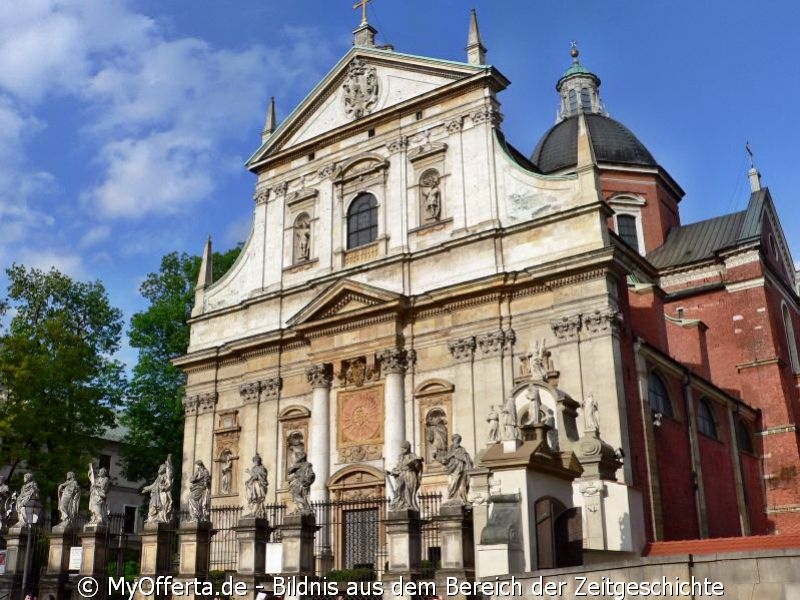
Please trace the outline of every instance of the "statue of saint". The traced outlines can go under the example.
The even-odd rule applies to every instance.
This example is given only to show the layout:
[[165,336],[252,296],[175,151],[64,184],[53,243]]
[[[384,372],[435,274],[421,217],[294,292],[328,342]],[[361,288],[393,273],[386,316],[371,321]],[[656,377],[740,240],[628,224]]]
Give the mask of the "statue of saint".
[[298,225],[297,239],[298,257],[297,255],[298,260],[308,260],[310,257],[310,226],[308,222],[304,222]]
[[291,493],[293,502],[295,506],[293,514],[304,514],[302,515],[315,514],[308,500],[308,496],[311,486],[315,480],[315,476],[311,463],[307,462],[305,452],[300,451],[296,456],[294,464],[289,468],[287,480],[288,487]]
[[441,193],[439,187],[439,180],[435,177],[431,177],[428,181],[430,186],[425,193],[425,207],[426,215],[428,220],[439,220],[441,213]]
[[196,468],[194,473],[189,481],[189,522],[209,521],[210,504],[211,474],[204,464],[202,460],[195,461]]
[[396,467],[386,473],[395,478],[395,485],[393,491],[393,495],[388,509],[394,511],[405,510],[420,511],[417,495],[420,485],[423,466],[423,459],[411,452],[411,443],[405,440],[401,445],[401,450]]
[[232,471],[233,467],[231,451],[226,451],[224,454],[224,458],[221,466],[220,489],[220,494],[232,494]]
[[600,428],[599,423],[599,408],[597,403],[591,392],[583,403],[585,426],[585,432],[599,432]]
[[172,504],[171,488],[173,483],[173,471],[171,455],[168,455],[167,459],[159,468],[158,474],[152,484],[143,488],[142,493],[150,493],[150,498],[146,523],[167,523],[171,517]]
[[542,381],[547,381],[547,355],[546,342],[543,338],[541,341],[535,340],[532,344],[531,352],[529,355],[529,368],[531,379]]
[[33,524],[27,522],[24,507],[34,502],[39,501],[40,497],[39,489],[32,472],[24,473],[23,484],[17,497],[16,504],[19,520],[18,525],[21,526]]
[[432,411],[428,416],[426,420],[426,438],[428,451],[427,456],[430,461],[435,460],[439,461],[441,456],[446,453],[448,444],[448,438],[447,421],[445,415],[440,411]]
[[505,441],[518,439],[517,419],[515,402],[513,397],[509,397],[501,411],[501,422],[502,428],[501,439]]
[[252,459],[253,466],[249,469],[244,470],[248,474],[248,478],[245,482],[246,494],[249,511],[246,516],[257,517],[263,517],[264,508],[263,507],[268,488],[268,473],[266,468],[262,464],[261,456],[257,454]]
[[443,462],[449,477],[447,492],[448,503],[453,503],[466,504],[469,485],[468,470],[473,468],[473,462],[468,452],[461,444],[462,437],[458,434],[454,434],[452,438],[452,445],[445,456]]
[[541,421],[542,402],[539,389],[533,385],[530,384],[526,393],[528,401],[526,425],[538,425]]
[[96,476],[94,472],[93,466],[90,462],[88,475],[90,483],[90,493],[89,504],[90,518],[89,525],[104,525],[108,523],[108,494],[110,481],[106,467],[100,468]]
[[80,492],[80,487],[75,478],[74,472],[68,472],[66,476],[66,481],[60,484],[57,489],[58,502],[58,506],[60,514],[60,524],[65,528],[70,526],[79,512]]
[[14,509],[15,494],[11,493],[7,480],[3,479],[0,483],[0,530],[1,530],[11,525],[16,517]]
[[489,424],[488,441],[491,442],[495,442],[499,441],[499,416],[495,406],[491,404],[489,412],[486,419]]
[[550,428],[547,433],[548,444],[553,451],[556,452],[560,451],[559,444],[558,432],[556,428],[556,423],[554,411],[548,408],[547,411],[547,416],[545,421],[546,425]]

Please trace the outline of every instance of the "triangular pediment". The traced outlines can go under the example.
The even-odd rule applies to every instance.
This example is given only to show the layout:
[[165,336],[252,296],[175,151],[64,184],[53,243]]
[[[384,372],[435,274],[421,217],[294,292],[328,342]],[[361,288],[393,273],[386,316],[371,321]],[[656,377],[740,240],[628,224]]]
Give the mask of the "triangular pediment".
[[396,307],[405,299],[403,295],[350,280],[340,280],[326,289],[288,321],[288,326],[300,326],[326,320],[337,317],[347,317],[375,309]]
[[491,73],[507,84],[506,80],[490,67],[415,56],[377,48],[353,47],[328,73],[277,129],[248,160],[247,165],[251,167],[273,154],[349,125],[367,116],[378,114],[460,80]]

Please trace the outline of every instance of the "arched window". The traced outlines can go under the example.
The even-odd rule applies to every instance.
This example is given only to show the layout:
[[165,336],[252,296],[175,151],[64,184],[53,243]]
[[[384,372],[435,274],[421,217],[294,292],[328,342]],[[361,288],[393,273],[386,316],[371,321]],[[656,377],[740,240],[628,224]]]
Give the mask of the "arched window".
[[626,214],[616,214],[617,230],[617,234],[623,241],[638,252],[640,251],[636,218],[634,215]]
[[293,262],[296,263],[309,260],[311,255],[311,225],[309,215],[302,212],[295,220],[293,229],[294,237]]
[[351,249],[376,241],[378,231],[377,224],[378,216],[377,201],[373,195],[368,193],[363,193],[354,200],[348,209],[347,224],[348,239],[346,248]]
[[697,425],[700,432],[714,439],[718,439],[717,428],[712,407],[707,399],[701,398],[698,403],[697,416]]
[[789,352],[792,371],[795,373],[800,372],[800,362],[798,359],[798,353],[795,333],[793,327],[791,315],[787,306],[784,302],[782,305],[782,311],[785,333]]
[[582,110],[587,111],[591,111],[591,98],[590,93],[588,88],[581,88],[581,106]]
[[735,421],[735,431],[737,443],[739,451],[744,451],[752,454],[754,453],[754,449],[750,433],[746,425],[741,421],[743,420],[737,418]]
[[648,396],[652,411],[659,413],[665,416],[673,417],[674,415],[666,386],[660,376],[653,372],[648,375]]
[[568,95],[569,99],[569,114],[572,115],[576,113],[578,108],[578,99],[577,94],[575,90],[570,90]]

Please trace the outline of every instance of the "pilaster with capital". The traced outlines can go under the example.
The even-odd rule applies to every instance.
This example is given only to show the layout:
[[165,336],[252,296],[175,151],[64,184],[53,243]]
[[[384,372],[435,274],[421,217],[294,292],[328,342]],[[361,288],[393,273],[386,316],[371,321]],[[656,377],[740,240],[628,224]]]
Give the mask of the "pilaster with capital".
[[406,440],[405,431],[405,373],[415,357],[415,353],[401,348],[391,348],[381,352],[378,356],[381,365],[381,369],[385,376],[384,457],[393,458],[398,454],[401,443]]
[[330,391],[333,379],[333,367],[329,362],[310,366],[306,371],[306,378],[312,389],[312,409],[310,423],[310,432],[308,461],[314,465],[316,473],[316,478],[310,489],[310,500],[315,501],[327,501],[327,489],[326,484],[330,474]]

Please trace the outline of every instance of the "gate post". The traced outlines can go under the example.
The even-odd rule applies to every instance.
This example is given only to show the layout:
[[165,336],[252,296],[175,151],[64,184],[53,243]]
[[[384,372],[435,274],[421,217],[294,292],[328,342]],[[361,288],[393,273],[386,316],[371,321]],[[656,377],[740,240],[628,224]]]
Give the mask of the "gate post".
[[42,578],[39,588],[41,599],[51,596],[58,600],[69,600],[70,596],[69,581],[69,563],[71,547],[77,544],[77,529],[70,523],[55,525],[48,536],[49,540],[49,549],[46,573]]
[[311,514],[291,514],[285,516],[283,524],[280,528],[282,547],[282,573],[286,575],[313,577],[315,573],[314,548],[314,536],[317,529],[315,515]]
[[458,503],[446,503],[440,507],[439,515],[435,519],[439,527],[439,536],[442,550],[441,559],[441,567],[436,573],[437,587],[443,587],[447,577],[455,577],[461,580],[473,580],[475,575],[474,560],[473,525],[471,507]]
[[388,569],[383,577],[384,585],[384,598],[396,598],[399,597],[390,591],[392,583],[399,581],[401,577],[405,581],[415,581],[419,579],[421,574],[421,523],[420,514],[418,510],[404,509],[406,510],[389,511],[386,518],[385,523],[388,551]]
[[256,586],[261,586],[267,578],[265,573],[266,563],[266,544],[269,533],[268,519],[251,515],[240,518],[235,529],[237,542],[237,580],[247,583],[248,598],[255,598]]
[[21,587],[24,569],[27,557],[26,552],[28,533],[28,528],[34,525],[16,525],[9,528],[5,536],[6,548],[6,571],[4,575],[0,576],[0,592],[10,594],[10,599],[15,600],[22,597],[23,593]]

